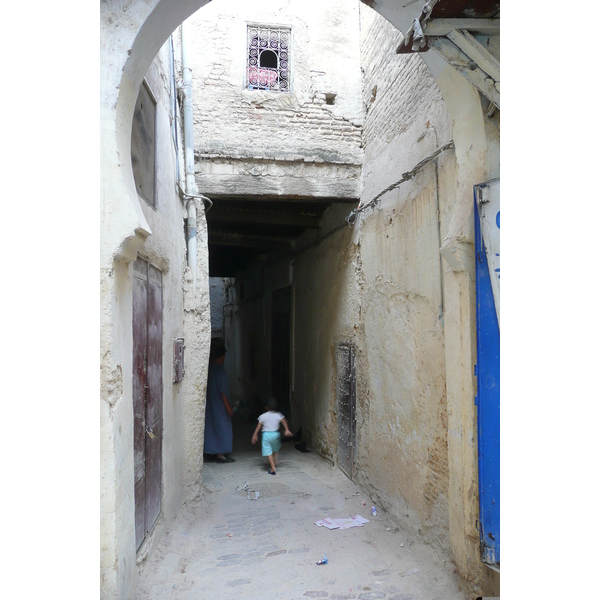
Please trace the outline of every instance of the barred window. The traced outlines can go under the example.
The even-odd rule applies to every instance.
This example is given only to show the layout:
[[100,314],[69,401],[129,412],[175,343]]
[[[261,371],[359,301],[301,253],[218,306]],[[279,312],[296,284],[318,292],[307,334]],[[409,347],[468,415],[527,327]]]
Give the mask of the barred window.
[[290,54],[291,28],[287,27],[257,26],[247,25],[247,80],[246,87],[250,90],[262,90],[286,92],[290,91]]

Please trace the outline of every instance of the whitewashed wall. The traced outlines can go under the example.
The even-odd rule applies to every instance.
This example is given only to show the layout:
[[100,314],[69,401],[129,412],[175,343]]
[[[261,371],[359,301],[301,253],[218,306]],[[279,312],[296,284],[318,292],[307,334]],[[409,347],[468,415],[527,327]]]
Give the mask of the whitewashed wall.
[[[200,447],[203,431],[205,382],[210,332],[208,313],[208,280],[206,222],[200,205],[199,210],[198,278],[197,293],[191,291],[191,274],[187,264],[184,230],[185,209],[176,188],[176,152],[171,131],[171,93],[169,43],[162,48],[147,72],[145,79],[157,101],[156,112],[157,201],[155,209],[139,198],[140,208],[151,232],[138,254],[162,271],[163,317],[163,354],[162,359],[163,399],[162,481],[161,511],[154,530],[136,557],[133,459],[132,344],[132,262],[116,260],[101,289],[103,312],[109,316],[113,328],[108,351],[102,357],[103,378],[111,392],[101,405],[101,513],[101,585],[103,590],[119,590],[119,597],[132,597],[136,582],[136,561],[141,567],[145,557],[175,517],[185,499],[198,495],[202,463]],[[182,382],[173,384],[173,339],[185,338],[186,373]],[[119,219],[119,213],[116,207],[110,214],[110,219]]]

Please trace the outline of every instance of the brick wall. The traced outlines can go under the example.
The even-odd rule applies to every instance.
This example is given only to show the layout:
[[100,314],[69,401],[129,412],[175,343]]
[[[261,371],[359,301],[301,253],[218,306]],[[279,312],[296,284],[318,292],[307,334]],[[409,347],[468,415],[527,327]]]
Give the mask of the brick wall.
[[[353,0],[337,0],[312,6],[310,12],[300,0],[279,3],[262,0],[253,3],[216,0],[197,12],[191,19],[195,114],[195,141],[197,169],[206,192],[217,191],[225,173],[215,163],[225,158],[233,166],[228,174],[235,176],[234,181],[243,181],[243,175],[251,175],[244,164],[247,159],[271,162],[277,160],[279,173],[273,171],[260,173],[262,181],[282,174],[302,179],[307,164],[351,165],[354,193],[357,197],[362,156],[362,113],[359,38],[359,4]],[[291,93],[271,92],[245,89],[246,32],[247,22],[291,26]],[[348,181],[346,172],[326,173],[321,169],[317,175],[327,181],[330,195],[336,195],[335,181]],[[348,194],[345,186],[342,195]]]
[[424,157],[451,139],[451,124],[439,89],[421,58],[417,54],[405,55],[396,54],[396,50],[402,39],[402,34],[386,20],[368,7],[361,6],[361,66],[363,73],[363,101],[365,112],[363,135],[363,144],[365,148],[363,202],[367,202],[384,188],[400,179],[402,173],[409,170]]

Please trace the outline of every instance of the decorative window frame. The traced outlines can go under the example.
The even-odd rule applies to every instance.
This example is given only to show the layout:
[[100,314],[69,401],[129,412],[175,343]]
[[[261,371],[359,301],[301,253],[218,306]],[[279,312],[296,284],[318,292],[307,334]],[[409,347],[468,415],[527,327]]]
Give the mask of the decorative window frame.
[[[290,93],[292,89],[292,57],[293,35],[292,27],[287,25],[246,22],[245,73],[244,89],[251,91],[265,91],[283,93]],[[261,54],[266,51],[276,56],[277,66],[260,66]],[[270,45],[262,46],[263,42]]]

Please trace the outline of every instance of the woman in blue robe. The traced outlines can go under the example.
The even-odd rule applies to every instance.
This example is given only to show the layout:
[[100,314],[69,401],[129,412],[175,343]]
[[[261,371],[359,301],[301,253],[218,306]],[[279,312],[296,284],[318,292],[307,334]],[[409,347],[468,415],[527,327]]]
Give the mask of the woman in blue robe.
[[218,342],[211,347],[211,358],[209,366],[207,389],[205,421],[204,452],[205,454],[214,456],[214,462],[222,463],[235,462],[233,458],[225,456],[232,452],[232,420],[233,411],[230,401],[230,393],[226,374],[223,366],[226,352],[225,347]]

